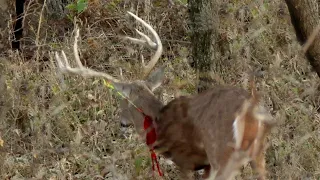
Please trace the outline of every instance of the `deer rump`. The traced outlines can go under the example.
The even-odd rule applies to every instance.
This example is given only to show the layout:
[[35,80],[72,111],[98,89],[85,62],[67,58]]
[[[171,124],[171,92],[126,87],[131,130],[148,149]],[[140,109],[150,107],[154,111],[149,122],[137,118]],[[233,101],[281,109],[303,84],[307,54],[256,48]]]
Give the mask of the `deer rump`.
[[[172,160],[182,171],[191,170],[210,169],[210,165],[212,169],[221,169],[226,165],[234,149],[235,140],[234,125],[238,112],[240,112],[246,100],[250,100],[251,96],[248,92],[241,88],[229,87],[216,87],[198,95],[186,97],[182,96],[173,100],[161,109],[159,116],[155,121],[158,139],[154,147],[159,153]],[[257,132],[244,132],[244,134],[251,133],[254,137]],[[248,148],[248,145],[252,143],[253,139],[248,137],[251,142],[243,148]],[[245,129],[247,130],[256,131],[257,128]],[[246,140],[244,135],[243,142]]]

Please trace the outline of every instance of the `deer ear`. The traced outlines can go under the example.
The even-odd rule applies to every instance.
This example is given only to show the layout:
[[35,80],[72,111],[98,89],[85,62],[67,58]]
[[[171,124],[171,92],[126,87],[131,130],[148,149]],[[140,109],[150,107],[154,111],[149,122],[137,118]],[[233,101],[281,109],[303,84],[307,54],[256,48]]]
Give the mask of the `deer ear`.
[[163,81],[164,77],[165,66],[163,66],[159,68],[153,72],[148,76],[147,81],[146,79],[147,84],[151,91],[153,91],[161,85]]
[[119,92],[128,98],[130,98],[131,91],[131,87],[130,84],[124,83],[113,83],[114,88]]

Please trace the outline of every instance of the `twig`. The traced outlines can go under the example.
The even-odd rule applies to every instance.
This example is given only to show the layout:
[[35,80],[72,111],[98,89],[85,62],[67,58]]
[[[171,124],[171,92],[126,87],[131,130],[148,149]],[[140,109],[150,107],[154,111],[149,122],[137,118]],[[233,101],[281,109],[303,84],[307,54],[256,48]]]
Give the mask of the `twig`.
[[309,48],[314,41],[316,37],[316,36],[320,30],[320,25],[316,25],[318,26],[313,30],[311,34],[304,45],[303,46],[303,53],[306,53]]
[[40,34],[41,24],[43,19],[43,15],[44,9],[46,5],[46,1],[48,0],[44,0],[44,1],[41,11],[39,19],[39,21],[38,25],[36,38],[35,43],[37,47],[36,56],[36,62],[38,63],[37,66],[37,72],[39,72],[39,48],[40,50],[39,42]]

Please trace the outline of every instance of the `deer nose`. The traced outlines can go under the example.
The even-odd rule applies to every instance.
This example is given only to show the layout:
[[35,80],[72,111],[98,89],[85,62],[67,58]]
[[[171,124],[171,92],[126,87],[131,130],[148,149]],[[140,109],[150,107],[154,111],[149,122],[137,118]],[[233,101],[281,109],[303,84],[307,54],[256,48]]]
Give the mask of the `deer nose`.
[[121,121],[120,124],[120,126],[126,128],[130,126],[130,124],[126,123]]
[[131,124],[129,120],[125,117],[121,117],[120,122],[120,126],[124,128],[126,128],[130,126]]

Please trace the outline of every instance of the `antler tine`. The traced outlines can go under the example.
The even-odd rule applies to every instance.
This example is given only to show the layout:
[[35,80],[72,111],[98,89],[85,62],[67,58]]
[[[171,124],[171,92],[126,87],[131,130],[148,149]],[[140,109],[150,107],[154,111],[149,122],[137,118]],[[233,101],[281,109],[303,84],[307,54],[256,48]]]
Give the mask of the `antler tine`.
[[64,66],[62,62],[60,57],[57,52],[55,52],[55,56],[58,66],[59,69],[61,70]]
[[81,62],[80,59],[78,52],[78,48],[77,43],[79,35],[79,30],[76,26],[76,32],[74,44],[73,48],[75,60],[76,60],[78,66],[77,68],[73,68],[71,67],[67,58],[63,50],[61,51],[62,57],[64,62],[63,63],[60,56],[57,51],[56,53],[55,51],[55,57],[58,64],[58,66],[61,72],[66,73],[75,74],[84,76],[97,77],[102,77],[107,79],[110,81],[115,82],[119,82],[119,80],[106,73],[100,72],[84,67]]
[[143,40],[135,38],[129,37],[125,37],[125,38],[130,40],[135,43],[142,45],[146,46],[144,45],[146,45],[152,48],[152,49],[156,49],[157,48],[157,44],[152,41],[148,36],[136,29],[135,29],[138,34],[141,35]]
[[125,37],[135,43],[141,44],[143,45],[147,45],[152,48],[154,49],[157,48],[156,52],[155,53],[149,62],[144,68],[145,68],[144,72],[146,76],[149,74],[159,59],[161,55],[163,50],[162,43],[157,33],[150,25],[140,18],[134,14],[128,11],[128,13],[143,25],[151,32],[154,37],[156,41],[157,42],[153,42],[148,36],[136,29],[137,33],[143,38],[141,39],[143,40],[129,37]]
[[78,48],[77,44],[79,35],[79,30],[77,26],[76,27],[76,33],[74,42],[74,46],[73,51],[74,49],[74,55],[77,63],[79,67],[80,68],[84,68],[80,60],[79,54],[78,52]]
[[154,49],[158,48],[157,47],[157,44],[154,42],[146,35],[137,29],[136,30],[136,31],[145,41],[148,45],[149,46]]

